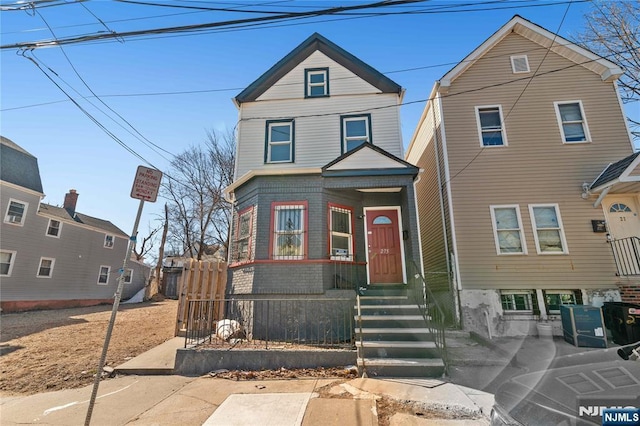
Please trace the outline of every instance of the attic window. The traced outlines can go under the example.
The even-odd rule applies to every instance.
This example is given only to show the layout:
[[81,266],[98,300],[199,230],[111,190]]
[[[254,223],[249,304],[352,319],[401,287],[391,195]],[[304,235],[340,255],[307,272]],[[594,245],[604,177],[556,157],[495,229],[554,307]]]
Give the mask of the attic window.
[[305,97],[324,97],[329,96],[329,68],[318,68],[316,69],[309,69],[305,70]]
[[511,60],[512,68],[514,74],[521,73],[526,73],[530,72],[529,64],[527,55],[519,55],[515,56],[511,56]]

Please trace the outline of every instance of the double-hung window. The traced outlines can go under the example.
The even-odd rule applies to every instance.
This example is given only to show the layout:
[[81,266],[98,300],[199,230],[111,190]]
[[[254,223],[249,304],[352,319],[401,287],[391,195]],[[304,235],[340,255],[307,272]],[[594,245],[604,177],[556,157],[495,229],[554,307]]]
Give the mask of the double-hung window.
[[520,213],[519,206],[515,205],[504,205],[502,206],[491,206],[490,208],[494,232],[494,237],[496,246],[497,254],[527,254],[526,246],[524,238]]
[[5,223],[8,223],[23,226],[24,222],[28,205],[27,203],[14,199],[10,199],[4,220]]
[[329,205],[330,246],[331,258],[335,260],[353,260],[353,236],[352,209],[335,205]]
[[40,260],[40,262],[38,270],[37,277],[42,278],[51,278],[52,276],[54,266],[55,262],[55,259],[42,257]]
[[315,69],[309,69],[305,70],[305,97],[324,97],[329,96],[329,68],[317,68]]
[[46,234],[48,236],[59,238],[62,225],[60,221],[52,219],[49,219],[49,221]]
[[475,107],[478,129],[481,146],[485,147],[494,146],[506,146],[507,142],[506,133],[504,127],[501,106],[497,105],[492,106],[483,106]]
[[272,256],[274,259],[287,260],[299,260],[305,258],[306,251],[307,201],[298,203],[274,203],[272,212],[273,216],[273,235]]
[[268,120],[266,126],[265,163],[277,163],[294,162],[294,120]]
[[246,208],[238,214],[238,219],[236,233],[236,261],[241,262],[250,260],[251,240],[253,221],[253,207]]
[[364,115],[346,116],[341,116],[342,128],[342,153],[350,151],[366,142],[372,143],[371,132],[371,118],[369,114]]
[[133,271],[133,269],[125,269],[123,275],[122,279],[125,284],[129,284],[132,283]]
[[12,269],[15,261],[16,251],[0,250],[0,276],[3,276],[7,277],[11,276]]
[[590,136],[582,104],[580,101],[571,101],[567,102],[554,102],[559,127],[561,132],[564,143],[571,143],[590,142]]
[[109,234],[106,234],[105,236],[104,243],[104,247],[109,248],[113,248],[114,244],[114,236]]
[[540,205],[529,205],[532,226],[538,254],[563,254],[568,252],[558,205],[556,204],[544,204]]
[[534,295],[532,290],[501,290],[500,294],[502,307],[505,312],[520,313],[532,313],[534,309]]
[[102,265],[104,266],[100,266],[98,278],[98,282],[96,282],[100,285],[104,285],[108,284],[109,277],[110,273],[110,266],[106,266]]

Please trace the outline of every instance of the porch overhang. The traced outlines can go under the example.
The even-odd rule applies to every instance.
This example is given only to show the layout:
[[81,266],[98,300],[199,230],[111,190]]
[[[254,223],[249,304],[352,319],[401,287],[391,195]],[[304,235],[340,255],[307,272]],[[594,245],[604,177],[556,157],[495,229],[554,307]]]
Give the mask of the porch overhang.
[[611,194],[629,194],[640,193],[640,152],[636,152],[615,163],[610,163],[588,187],[587,195],[590,194],[599,195],[594,203],[594,207],[598,207],[606,195]]
[[390,176],[407,175],[416,176],[418,172],[417,168],[414,170],[406,168],[402,169],[385,168],[383,169],[357,169],[335,170],[326,170],[322,172],[322,177],[349,177],[372,176]]
[[265,168],[263,169],[254,169],[246,173],[237,179],[223,190],[223,194],[226,201],[231,203],[234,202],[234,193],[237,188],[248,182],[255,177],[262,176],[283,176],[316,174],[317,175],[321,173],[321,168],[292,168],[288,169],[278,168]]

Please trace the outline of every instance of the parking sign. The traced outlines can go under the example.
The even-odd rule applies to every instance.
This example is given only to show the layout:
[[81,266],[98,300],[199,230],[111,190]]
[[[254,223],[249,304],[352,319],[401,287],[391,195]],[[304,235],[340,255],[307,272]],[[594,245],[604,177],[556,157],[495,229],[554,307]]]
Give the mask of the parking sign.
[[158,193],[162,176],[162,172],[158,170],[142,166],[138,166],[131,192],[131,197],[137,199],[149,202],[155,202],[157,198]]

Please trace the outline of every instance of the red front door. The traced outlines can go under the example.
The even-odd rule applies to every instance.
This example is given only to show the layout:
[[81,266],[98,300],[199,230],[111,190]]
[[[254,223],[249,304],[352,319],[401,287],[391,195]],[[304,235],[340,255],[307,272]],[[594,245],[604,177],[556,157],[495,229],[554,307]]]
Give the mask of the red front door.
[[369,281],[372,284],[383,283],[403,283],[402,256],[402,252],[399,228],[398,211],[394,209],[388,210],[366,210]]

